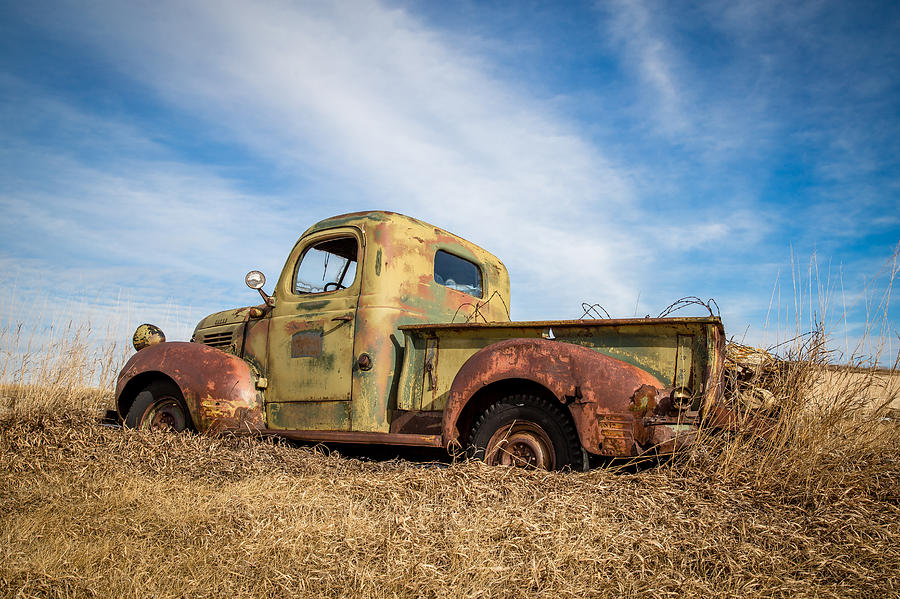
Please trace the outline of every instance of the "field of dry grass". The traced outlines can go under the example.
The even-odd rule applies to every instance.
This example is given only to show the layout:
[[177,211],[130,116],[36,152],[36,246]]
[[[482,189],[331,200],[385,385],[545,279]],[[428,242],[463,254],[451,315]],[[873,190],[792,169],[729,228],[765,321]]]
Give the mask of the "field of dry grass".
[[900,597],[900,425],[864,395],[875,379],[836,376],[825,386],[814,376],[822,367],[809,359],[783,371],[776,392],[781,410],[771,438],[725,434],[707,436],[694,451],[659,467],[633,472],[602,469],[584,473],[554,473],[488,468],[479,463],[433,464],[400,460],[362,460],[263,439],[151,433],[101,427],[95,417],[105,393],[83,387],[83,376],[62,373],[40,385],[8,382],[0,391],[0,597],[688,597]]

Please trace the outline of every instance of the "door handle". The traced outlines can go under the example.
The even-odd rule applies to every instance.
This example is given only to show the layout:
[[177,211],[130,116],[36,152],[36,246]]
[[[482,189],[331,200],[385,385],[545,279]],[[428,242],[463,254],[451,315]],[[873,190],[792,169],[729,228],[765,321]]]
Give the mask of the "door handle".
[[348,322],[352,320],[353,316],[349,315],[345,315],[343,316],[338,316],[331,319],[333,321],[337,321]]

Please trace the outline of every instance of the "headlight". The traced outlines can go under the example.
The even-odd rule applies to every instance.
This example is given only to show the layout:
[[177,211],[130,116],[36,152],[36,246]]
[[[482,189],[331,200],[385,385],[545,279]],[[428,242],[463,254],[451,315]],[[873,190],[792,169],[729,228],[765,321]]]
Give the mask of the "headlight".
[[133,345],[137,351],[149,346],[160,343],[165,342],[165,336],[162,330],[158,327],[154,325],[145,323],[140,325],[136,330],[133,336]]

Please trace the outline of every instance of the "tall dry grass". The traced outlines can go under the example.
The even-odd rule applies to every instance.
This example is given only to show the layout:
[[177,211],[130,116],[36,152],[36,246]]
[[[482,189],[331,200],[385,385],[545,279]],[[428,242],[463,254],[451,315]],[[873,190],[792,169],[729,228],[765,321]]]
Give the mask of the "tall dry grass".
[[734,430],[704,435],[690,452],[654,469],[625,474],[602,469],[584,473],[554,473],[488,468],[479,463],[438,464],[350,459],[321,448],[300,447],[266,439],[163,434],[101,427],[94,416],[107,395],[88,384],[115,371],[115,350],[96,350],[67,332],[40,354],[6,352],[20,362],[3,363],[4,408],[0,413],[0,597],[885,597],[900,596],[900,462],[897,455],[898,422],[886,419],[886,405],[870,402],[877,371],[821,381],[830,357],[819,335],[799,346],[773,370],[757,373],[773,391],[777,406],[765,422],[766,436]]
[[116,344],[96,345],[92,340],[94,332],[89,324],[80,324],[70,321],[61,324],[42,326],[38,323],[28,327],[20,322],[0,328],[0,413],[7,412],[22,416],[30,414],[64,414],[72,411],[93,413],[109,405],[116,375],[125,358],[122,348]]
[[686,475],[702,473],[723,480],[741,480],[758,488],[765,488],[804,510],[817,510],[848,500],[863,506],[866,501],[895,502],[900,498],[900,484],[896,478],[898,463],[896,448],[900,435],[900,375],[896,368],[886,369],[861,364],[833,367],[824,332],[820,328],[788,352],[785,359],[759,365],[744,387],[763,387],[772,393],[774,404],[769,410],[743,410],[739,392],[725,398],[740,416],[732,431],[705,429],[699,443],[685,459],[672,465],[672,469]]

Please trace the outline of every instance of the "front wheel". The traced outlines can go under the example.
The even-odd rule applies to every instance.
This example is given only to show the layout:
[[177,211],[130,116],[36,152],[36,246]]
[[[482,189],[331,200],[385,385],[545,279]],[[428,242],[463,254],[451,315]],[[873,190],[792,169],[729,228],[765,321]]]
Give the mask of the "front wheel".
[[475,458],[483,460],[490,465],[497,465],[550,470],[559,470],[567,467],[578,470],[582,468],[582,454],[577,434],[571,421],[557,404],[534,395],[511,395],[489,406],[480,416],[473,427],[469,440]]
[[125,425],[129,427],[144,430],[163,430],[179,432],[192,428],[192,424],[189,413],[185,405],[180,389],[172,381],[158,380],[150,383],[138,393],[125,418]]

